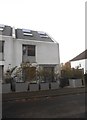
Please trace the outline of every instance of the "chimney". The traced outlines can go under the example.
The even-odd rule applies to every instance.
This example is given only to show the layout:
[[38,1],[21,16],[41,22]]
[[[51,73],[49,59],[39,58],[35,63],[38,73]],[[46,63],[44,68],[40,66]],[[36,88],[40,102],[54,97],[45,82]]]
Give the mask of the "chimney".
[[15,38],[15,27],[13,27],[12,30],[12,36],[14,40]]

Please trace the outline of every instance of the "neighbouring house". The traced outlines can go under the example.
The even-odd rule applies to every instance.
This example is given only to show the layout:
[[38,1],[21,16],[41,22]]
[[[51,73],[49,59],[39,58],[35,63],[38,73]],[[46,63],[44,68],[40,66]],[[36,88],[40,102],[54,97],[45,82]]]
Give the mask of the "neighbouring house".
[[84,43],[85,50],[81,53],[72,59],[70,60],[71,64],[71,66],[79,66],[80,68],[84,68],[84,73],[87,73],[87,0],[85,3],[85,42],[84,40],[82,41],[86,43]]
[[[3,73],[9,68],[15,67],[16,66],[20,66],[21,63],[25,62],[29,62],[33,64],[34,66],[31,71],[36,72],[36,69],[42,69],[46,71],[50,71],[52,74],[53,72],[60,75],[60,63],[59,48],[59,44],[55,41],[45,32],[39,31],[35,31],[27,29],[16,29],[13,27],[5,25],[0,25],[0,77],[1,77],[0,79],[3,79]],[[53,79],[53,74],[49,75],[51,76],[45,76],[45,80],[48,81]],[[31,72],[30,79],[32,79],[33,74]]]
[[70,61],[72,66],[73,64],[76,65],[78,67],[84,68],[84,73],[87,73],[87,49],[72,59]]

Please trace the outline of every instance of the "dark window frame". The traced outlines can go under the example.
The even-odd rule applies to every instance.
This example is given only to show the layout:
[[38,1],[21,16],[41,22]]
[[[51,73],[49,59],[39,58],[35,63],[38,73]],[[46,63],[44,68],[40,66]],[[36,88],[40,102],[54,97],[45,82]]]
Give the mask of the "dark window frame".
[[0,52],[3,53],[4,53],[4,41],[0,41]]
[[[26,50],[27,52],[27,56],[35,56],[35,45],[24,45],[22,46],[26,48],[25,52]],[[24,50],[23,52],[25,53]],[[24,54],[23,53],[23,55],[24,55]]]

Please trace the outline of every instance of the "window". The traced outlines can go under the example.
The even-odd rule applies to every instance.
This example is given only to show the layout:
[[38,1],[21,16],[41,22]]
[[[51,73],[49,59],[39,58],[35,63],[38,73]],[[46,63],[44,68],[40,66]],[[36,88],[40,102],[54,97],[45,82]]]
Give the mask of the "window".
[[0,31],[3,31],[3,28],[0,27]]
[[3,31],[5,26],[6,25],[0,24],[0,31]]
[[54,81],[54,67],[44,67],[44,79],[46,82],[50,82]]
[[3,54],[4,50],[4,41],[0,41],[0,52],[2,52]]
[[36,67],[27,67],[23,68],[23,72],[22,70],[23,75],[23,79],[24,81],[27,80],[27,81],[30,80],[31,81],[36,78]]
[[33,36],[32,31],[28,29],[22,29],[23,33],[23,35],[28,36]]
[[38,34],[43,35],[47,34],[46,33],[41,31],[38,31]]
[[22,33],[26,36],[33,36],[33,34],[31,33]]
[[30,33],[31,31],[32,30],[26,29],[22,29],[23,32]]
[[0,65],[0,81],[1,79],[3,83],[4,81],[3,82],[4,79],[4,65]]
[[23,55],[31,56],[35,56],[35,45],[23,45]]
[[48,38],[48,36],[46,35],[40,35],[41,38]]
[[35,46],[33,45],[29,45],[28,48],[28,56],[35,56]]
[[41,38],[48,38],[48,36],[45,32],[39,31],[38,30],[38,34],[39,34]]
[[27,49],[25,45],[23,45],[23,55],[26,55]]

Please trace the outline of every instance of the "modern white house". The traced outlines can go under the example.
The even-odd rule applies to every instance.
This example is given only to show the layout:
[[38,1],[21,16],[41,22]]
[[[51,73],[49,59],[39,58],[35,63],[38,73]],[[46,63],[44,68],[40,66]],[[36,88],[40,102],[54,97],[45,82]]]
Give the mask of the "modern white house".
[[0,25],[0,79],[2,79],[2,73],[3,73],[9,68],[11,68],[17,66],[21,66],[19,65],[23,62],[28,62],[32,63],[38,67],[42,69],[49,70],[55,73],[55,72],[59,74],[60,74],[60,61],[59,48],[59,44],[50,37],[47,33],[39,31],[35,31],[27,29],[16,29],[13,27],[5,25]]

